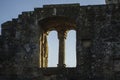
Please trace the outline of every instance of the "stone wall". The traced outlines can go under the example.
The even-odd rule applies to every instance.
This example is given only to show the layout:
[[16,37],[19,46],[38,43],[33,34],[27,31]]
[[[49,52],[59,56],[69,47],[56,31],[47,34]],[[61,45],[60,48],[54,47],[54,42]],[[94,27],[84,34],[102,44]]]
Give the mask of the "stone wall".
[[114,4],[120,3],[120,0],[106,0],[107,5],[108,4],[111,4],[116,3]]
[[[58,79],[63,80],[80,80],[78,79],[85,80],[119,80],[120,78],[120,51],[119,53],[120,45],[120,31],[119,33],[120,27],[119,29],[120,23],[120,10],[119,12],[120,7],[119,4],[103,5],[85,6],[81,6],[77,4],[68,4],[64,5],[46,5],[42,7],[44,8],[35,8],[34,11],[26,12],[24,12],[18,16],[18,18],[11,21],[6,22],[2,24],[2,36],[0,36],[0,54],[2,57],[0,56],[0,63],[1,61],[0,68],[0,79],[3,78],[7,80],[13,79],[18,80],[22,80],[27,79],[29,80],[34,79],[49,80],[52,78],[54,80]],[[49,31],[53,31],[51,30],[56,30],[60,35],[60,33],[64,34],[64,31],[68,30],[76,30],[76,46],[77,64],[76,68],[66,68],[65,66],[53,68],[47,68],[48,54],[49,54],[47,44],[47,38],[46,38],[49,33]],[[62,35],[64,39],[65,36]],[[60,58],[63,59],[65,58]],[[63,61],[62,64],[64,63]]]

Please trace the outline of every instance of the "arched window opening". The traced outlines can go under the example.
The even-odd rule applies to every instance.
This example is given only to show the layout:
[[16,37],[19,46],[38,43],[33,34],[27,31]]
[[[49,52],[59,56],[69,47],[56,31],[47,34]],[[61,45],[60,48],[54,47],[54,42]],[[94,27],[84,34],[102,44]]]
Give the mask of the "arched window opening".
[[[41,28],[45,30],[44,31],[50,32],[48,31],[51,31],[50,33],[48,35],[47,33],[43,34],[43,39],[39,42],[42,42],[42,44],[40,44],[40,64],[41,66],[46,68],[47,67],[57,67],[61,68],[66,67],[75,67],[76,65],[76,35],[72,36],[74,34],[77,34],[75,33],[77,32],[73,31],[68,32],[68,30],[72,30],[77,28],[76,27],[75,25],[76,25],[74,20],[64,16],[52,16],[54,17],[49,17],[44,19],[39,22],[40,27],[41,26],[45,26]],[[55,30],[57,31],[52,31],[50,30]],[[74,41],[72,43],[71,39],[72,40]],[[74,37],[75,40],[73,40]],[[70,34],[71,36],[68,35]],[[71,34],[72,32],[73,34]],[[67,41],[66,39],[67,37]]]
[[58,50],[59,46],[58,48],[59,44],[57,35],[57,31],[51,31],[48,35],[48,45],[49,49],[48,56],[48,67],[57,67],[58,61]]
[[76,67],[76,31],[75,30],[71,30],[67,33],[66,44],[66,57],[65,55],[66,58],[65,59],[66,67]]

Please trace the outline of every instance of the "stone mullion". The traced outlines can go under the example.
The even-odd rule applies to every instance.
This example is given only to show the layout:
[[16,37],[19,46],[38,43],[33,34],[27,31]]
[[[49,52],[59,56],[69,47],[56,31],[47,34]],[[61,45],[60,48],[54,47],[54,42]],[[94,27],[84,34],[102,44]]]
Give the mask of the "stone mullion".
[[66,31],[60,30],[59,32],[58,30],[58,34],[59,44],[59,56],[58,67],[66,67],[65,62],[65,43],[66,35]]
[[64,66],[65,62],[65,43],[64,45],[65,41],[64,39],[59,39],[59,66]]

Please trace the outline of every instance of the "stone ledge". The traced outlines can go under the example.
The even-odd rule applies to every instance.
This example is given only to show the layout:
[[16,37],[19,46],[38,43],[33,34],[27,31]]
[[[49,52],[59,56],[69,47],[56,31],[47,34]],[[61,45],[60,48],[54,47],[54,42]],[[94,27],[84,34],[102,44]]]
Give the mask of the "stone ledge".
[[78,3],[74,3],[76,4],[61,4],[63,5],[59,4],[56,4],[52,5],[54,4],[48,5],[43,5],[43,8],[47,8],[60,7],[77,7],[81,5]]

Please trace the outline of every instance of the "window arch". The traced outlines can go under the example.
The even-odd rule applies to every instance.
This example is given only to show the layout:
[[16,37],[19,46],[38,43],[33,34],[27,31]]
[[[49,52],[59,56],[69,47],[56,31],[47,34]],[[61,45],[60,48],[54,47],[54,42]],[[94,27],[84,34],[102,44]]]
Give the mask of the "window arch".
[[[75,62],[76,63],[75,56],[76,52],[75,53],[76,49],[74,48],[73,47],[74,51],[73,49],[74,52],[73,53],[74,55],[71,54],[71,57],[74,57],[74,60],[72,62],[71,61],[67,61],[65,58],[67,57],[65,57],[66,53],[65,53],[66,51],[66,47],[65,49],[66,44],[65,42],[68,34],[70,33],[67,31],[72,30],[76,30],[76,25],[74,19],[70,19],[69,17],[59,16],[52,16],[54,17],[49,17],[44,19],[39,22],[39,24],[42,28],[43,30],[43,34],[46,34],[43,40],[44,44],[43,42],[43,46],[41,46],[42,50],[43,57],[41,57],[43,61],[43,62],[41,61],[39,62],[42,62],[43,65],[45,62],[45,66],[42,67],[56,67],[57,64],[57,67],[74,67],[76,66]],[[49,42],[49,39],[47,44],[46,36],[49,31],[50,33],[48,35],[55,35],[56,33],[57,31],[57,37],[53,37]],[[55,38],[57,38],[57,39],[57,43],[55,45],[51,43],[55,43],[54,40],[56,40]],[[70,46],[74,44],[75,45],[77,44],[75,43],[74,43],[70,45],[69,46],[67,49],[68,49],[69,51]],[[54,45],[55,47],[52,49],[54,50],[51,50]],[[66,59],[69,59],[69,57],[67,54],[68,58]],[[72,63],[71,65],[69,64],[68,63]],[[51,36],[47,37],[49,38]],[[50,48],[49,49],[49,50],[46,49]],[[68,41],[69,43],[69,38]],[[48,48],[47,46],[48,43]],[[56,48],[58,49],[53,49]],[[53,31],[54,29],[55,31]],[[51,30],[52,32],[50,32]],[[55,32],[55,34],[53,33]],[[52,46],[50,46],[51,44]],[[51,59],[50,57],[51,55]],[[44,59],[45,57],[45,61]],[[75,38],[76,40],[76,37]],[[45,51],[46,50],[48,51]],[[49,55],[46,55],[47,54]],[[55,58],[57,59],[54,59]],[[74,64],[73,62],[74,61]],[[67,63],[67,66],[66,64]],[[73,64],[75,65],[72,65]]]
[[56,31],[50,31],[50,33],[48,35],[48,45],[49,49],[48,58],[48,67],[57,67],[58,61],[58,47],[59,49],[58,45],[59,46],[58,42],[59,44],[58,40],[57,33]]
[[71,30],[67,33],[66,46],[66,57],[65,64],[66,62],[66,67],[76,67],[76,31],[75,30]]

